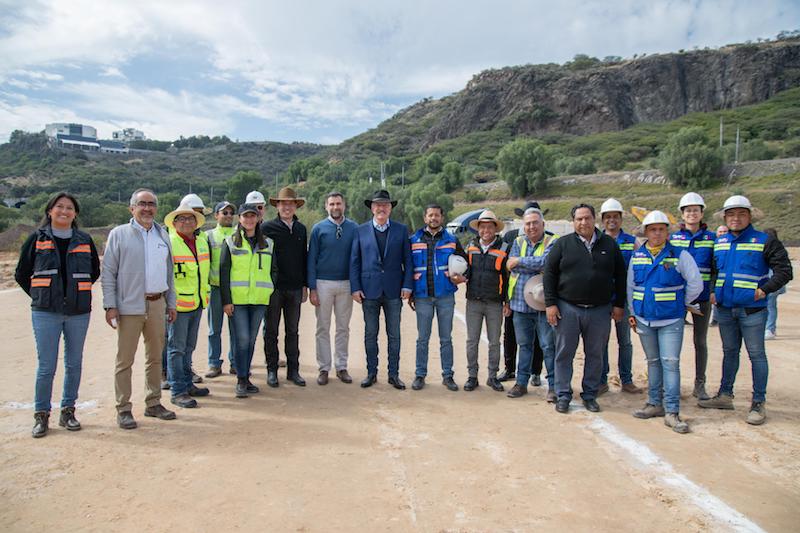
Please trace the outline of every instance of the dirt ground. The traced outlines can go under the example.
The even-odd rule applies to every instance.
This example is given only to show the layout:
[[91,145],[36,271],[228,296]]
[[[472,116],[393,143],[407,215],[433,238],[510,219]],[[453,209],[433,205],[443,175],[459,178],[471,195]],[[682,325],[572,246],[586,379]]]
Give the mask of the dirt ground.
[[[205,381],[213,393],[194,410],[179,410],[176,422],[143,417],[143,347],[138,354],[134,375],[134,412],[140,428],[124,432],[115,425],[113,374],[116,337],[99,312],[93,313],[85,352],[78,415],[85,429],[72,434],[56,426],[63,374],[56,375],[50,435],[40,440],[31,439],[33,388],[36,363],[27,296],[19,290],[0,290],[0,304],[6,312],[0,335],[6,342],[0,401],[0,531],[340,531],[615,531],[797,531],[800,518],[800,414],[797,409],[797,384],[800,379],[800,291],[796,282],[780,300],[779,338],[766,344],[771,367],[767,424],[755,428],[744,423],[751,392],[750,366],[744,354],[736,386],[736,411],[708,411],[697,408],[690,395],[694,375],[690,331],[683,340],[682,413],[693,433],[679,436],[664,427],[662,419],[640,421],[630,415],[646,396],[622,394],[617,386],[600,398],[601,414],[587,413],[576,400],[569,415],[558,415],[544,399],[546,389],[531,387],[529,396],[512,400],[485,387],[486,345],[481,346],[481,386],[475,392],[449,392],[439,384],[438,339],[432,337],[428,388],[412,392],[416,330],[413,311],[403,308],[401,374],[410,389],[399,392],[387,385],[384,346],[378,385],[364,391],[357,383],[365,374],[362,313],[356,303],[351,324],[351,371],[356,382],[347,386],[334,378],[325,388],[315,384],[314,313],[309,303],[303,306],[301,325],[301,370],[310,385],[302,389],[282,379],[280,389],[266,388],[261,342],[257,346],[253,380],[262,387],[261,393],[245,400],[236,400],[232,375]],[[721,347],[716,328],[710,331],[709,392],[715,392],[721,373]],[[464,324],[457,316],[453,329],[457,383],[465,381]],[[634,372],[638,385],[645,385],[645,361],[638,339],[634,336]],[[205,323],[194,360],[198,372],[206,369]],[[580,391],[581,360],[576,361],[575,390]],[[95,286],[95,303],[100,301],[100,287]],[[464,313],[462,290],[457,308]]]

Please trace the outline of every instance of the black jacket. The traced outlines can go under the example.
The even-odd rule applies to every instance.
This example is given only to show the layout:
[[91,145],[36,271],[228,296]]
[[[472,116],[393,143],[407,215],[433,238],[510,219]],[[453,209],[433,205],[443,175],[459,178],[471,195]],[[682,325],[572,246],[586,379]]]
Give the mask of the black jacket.
[[576,232],[559,238],[552,246],[547,259],[543,275],[545,302],[547,306],[556,305],[559,299],[578,305],[601,306],[612,302],[614,307],[624,308],[626,304],[626,284],[627,274],[624,259],[615,239],[595,229],[596,241],[590,253]]
[[74,229],[71,239],[62,239],[54,237],[49,225],[38,229],[30,235],[23,245],[14,278],[20,286],[31,298],[31,305],[34,309],[71,315],[83,314],[91,311],[91,285],[99,278],[100,272],[99,258],[93,240],[87,233]]
[[262,223],[262,232],[274,241],[274,248],[273,261],[277,266],[277,275],[273,282],[277,290],[291,290],[300,289],[307,286],[307,233],[306,228],[295,216],[291,232],[286,224],[281,221],[279,217]]
[[498,236],[485,253],[480,248],[480,239],[473,240],[467,248],[469,267],[467,274],[468,275],[466,299],[499,302],[506,302],[507,287],[508,283],[507,256],[511,246]]

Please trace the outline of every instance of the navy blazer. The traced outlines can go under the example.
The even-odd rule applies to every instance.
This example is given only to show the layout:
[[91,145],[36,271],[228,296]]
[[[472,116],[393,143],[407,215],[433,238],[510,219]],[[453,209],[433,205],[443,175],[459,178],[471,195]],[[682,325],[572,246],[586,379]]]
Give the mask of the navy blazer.
[[413,268],[407,226],[393,220],[390,222],[384,256],[380,258],[378,245],[372,220],[357,226],[351,249],[350,268],[350,279],[351,293],[361,290],[367,299],[376,299],[382,296],[391,299],[400,298],[401,289],[413,290]]

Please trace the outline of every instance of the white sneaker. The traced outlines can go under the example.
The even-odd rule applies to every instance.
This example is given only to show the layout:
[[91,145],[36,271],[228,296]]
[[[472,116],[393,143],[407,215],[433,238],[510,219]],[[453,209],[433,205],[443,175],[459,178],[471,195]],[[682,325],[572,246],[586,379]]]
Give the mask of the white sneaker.
[[776,334],[774,332],[767,330],[766,329],[764,336],[764,340],[773,340],[776,338]]

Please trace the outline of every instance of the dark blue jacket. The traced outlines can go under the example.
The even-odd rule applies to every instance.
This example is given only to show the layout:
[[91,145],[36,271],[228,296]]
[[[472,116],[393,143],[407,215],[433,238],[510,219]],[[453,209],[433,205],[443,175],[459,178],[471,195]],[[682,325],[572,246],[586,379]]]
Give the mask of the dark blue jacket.
[[350,279],[351,293],[361,290],[367,299],[376,299],[382,296],[391,299],[400,298],[401,289],[413,290],[413,269],[407,226],[392,220],[389,227],[384,255],[380,256],[372,220],[358,226],[352,245],[350,263]]

